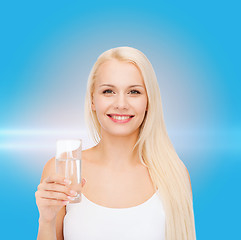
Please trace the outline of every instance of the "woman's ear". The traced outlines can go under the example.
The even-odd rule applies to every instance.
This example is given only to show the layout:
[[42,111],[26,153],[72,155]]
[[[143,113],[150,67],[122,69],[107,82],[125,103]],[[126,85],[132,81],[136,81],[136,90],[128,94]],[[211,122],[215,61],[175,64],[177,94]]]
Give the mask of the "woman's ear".
[[92,98],[91,109],[94,111],[96,111],[95,106]]

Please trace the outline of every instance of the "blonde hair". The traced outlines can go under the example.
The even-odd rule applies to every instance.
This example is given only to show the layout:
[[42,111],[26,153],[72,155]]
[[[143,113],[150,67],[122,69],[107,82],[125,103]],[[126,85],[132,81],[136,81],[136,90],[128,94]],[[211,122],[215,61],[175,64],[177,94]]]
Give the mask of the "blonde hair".
[[196,240],[193,206],[193,198],[189,174],[184,164],[178,156],[168,136],[164,122],[161,97],[157,79],[153,67],[145,55],[140,51],[134,48],[128,47],[117,47],[106,51],[100,55],[92,68],[88,79],[85,103],[85,119],[95,143],[99,143],[101,136],[101,127],[98,121],[95,111],[92,111],[91,105],[92,101],[92,97],[97,70],[101,64],[108,60],[115,59],[122,61],[129,62],[135,65],[141,71],[146,88],[148,99],[148,109],[140,127],[139,136],[134,148],[138,148],[139,157],[143,165],[147,167],[154,185],[158,190],[163,202],[166,217],[165,230],[165,240]]

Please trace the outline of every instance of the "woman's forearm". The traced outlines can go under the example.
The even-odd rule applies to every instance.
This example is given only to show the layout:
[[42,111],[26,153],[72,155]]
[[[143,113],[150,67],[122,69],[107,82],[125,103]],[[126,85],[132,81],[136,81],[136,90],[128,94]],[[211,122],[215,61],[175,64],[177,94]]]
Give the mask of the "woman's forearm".
[[37,240],[57,240],[56,233],[56,221],[51,222],[47,222],[40,219],[39,220],[39,226]]

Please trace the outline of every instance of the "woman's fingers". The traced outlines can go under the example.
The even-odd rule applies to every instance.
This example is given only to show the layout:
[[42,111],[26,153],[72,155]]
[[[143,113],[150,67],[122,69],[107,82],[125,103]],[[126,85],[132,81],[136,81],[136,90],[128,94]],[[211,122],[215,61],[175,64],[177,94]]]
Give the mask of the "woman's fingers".
[[81,186],[83,187],[86,183],[87,181],[84,177],[81,182]]
[[38,190],[58,192],[66,193],[64,194],[69,195],[76,195],[76,193],[73,193],[70,187],[61,185],[59,184],[54,183],[44,184],[45,183],[38,185]]
[[73,200],[76,199],[72,196],[67,195],[64,193],[59,192],[47,191],[42,191],[38,193],[37,196],[45,199],[51,199],[65,201]]
[[[35,193],[38,193],[37,196],[44,198],[50,199],[73,200],[71,197],[75,197],[77,194],[77,192],[70,188],[72,187],[66,183],[67,181],[64,182],[65,178],[57,175],[52,175],[54,176],[50,176],[44,179],[44,181],[38,185],[38,191]],[[84,177],[81,182],[81,188],[83,188],[87,181]]]
[[51,199],[45,198],[41,198],[37,201],[39,206],[62,206],[67,204],[71,201],[69,200],[61,200]]
[[45,178],[43,182],[48,183],[55,183],[63,185],[68,185],[72,182],[64,177],[57,175],[53,175],[51,176],[47,176],[49,177]]

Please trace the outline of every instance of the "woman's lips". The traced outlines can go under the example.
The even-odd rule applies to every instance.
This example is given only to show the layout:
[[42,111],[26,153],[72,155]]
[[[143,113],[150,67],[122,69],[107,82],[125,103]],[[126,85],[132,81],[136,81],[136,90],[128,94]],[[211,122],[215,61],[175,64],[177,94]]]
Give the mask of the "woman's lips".
[[111,114],[107,114],[107,115],[113,122],[120,123],[126,123],[130,121],[134,116],[135,115],[127,115]]

